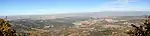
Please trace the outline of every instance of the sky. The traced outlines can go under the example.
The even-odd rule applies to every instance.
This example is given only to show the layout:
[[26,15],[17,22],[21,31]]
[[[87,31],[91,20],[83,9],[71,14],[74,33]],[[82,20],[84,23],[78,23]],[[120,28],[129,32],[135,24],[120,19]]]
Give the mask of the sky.
[[65,13],[71,13],[86,12],[93,12],[108,11],[150,11],[150,0],[0,0],[0,15],[25,15],[40,14],[50,14]]

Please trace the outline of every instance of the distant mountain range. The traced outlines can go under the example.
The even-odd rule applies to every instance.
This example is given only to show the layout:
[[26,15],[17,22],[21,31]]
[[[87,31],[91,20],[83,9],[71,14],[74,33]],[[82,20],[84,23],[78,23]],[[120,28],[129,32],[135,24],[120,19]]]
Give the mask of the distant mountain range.
[[15,19],[54,19],[58,18],[71,17],[87,17],[92,16],[90,17],[97,16],[101,17],[110,16],[139,16],[146,15],[150,14],[150,11],[107,11],[103,12],[94,12],[80,13],[72,13],[60,14],[48,15],[49,14],[41,15],[29,15],[15,16],[8,16],[8,19],[12,19],[10,20]]

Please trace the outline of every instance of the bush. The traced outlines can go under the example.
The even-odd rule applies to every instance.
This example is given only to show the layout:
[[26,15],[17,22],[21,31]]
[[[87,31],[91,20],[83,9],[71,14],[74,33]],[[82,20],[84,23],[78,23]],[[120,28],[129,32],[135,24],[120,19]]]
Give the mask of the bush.
[[0,18],[0,36],[16,36],[16,31],[13,29],[12,28],[9,22],[5,19]]
[[149,17],[145,17],[147,18],[144,23],[145,24],[143,24],[139,26],[138,26],[131,24],[131,25],[133,28],[133,30],[127,30],[129,31],[125,32],[131,36],[150,36],[150,16],[147,16]]

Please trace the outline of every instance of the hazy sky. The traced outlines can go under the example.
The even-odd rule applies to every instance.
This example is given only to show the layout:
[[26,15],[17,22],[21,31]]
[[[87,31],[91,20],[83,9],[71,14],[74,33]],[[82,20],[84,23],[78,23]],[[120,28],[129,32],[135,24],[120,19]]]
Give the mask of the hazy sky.
[[0,15],[23,15],[38,14],[48,14],[63,13],[68,13],[83,12],[92,12],[107,11],[150,11],[150,0],[0,0]]

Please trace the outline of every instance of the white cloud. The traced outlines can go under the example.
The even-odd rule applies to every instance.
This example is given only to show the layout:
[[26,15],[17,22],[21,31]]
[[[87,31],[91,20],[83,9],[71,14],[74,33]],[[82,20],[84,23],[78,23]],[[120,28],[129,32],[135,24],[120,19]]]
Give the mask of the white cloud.
[[[98,11],[150,11],[150,8],[143,8],[130,5],[129,6],[130,3],[139,2],[139,0],[116,0],[112,2],[103,3],[105,4],[100,4],[100,6],[99,7],[91,8],[91,10],[96,11],[100,10]],[[147,5],[142,5],[145,6]],[[95,9],[96,10],[94,10],[94,9]],[[98,9],[98,10],[97,10],[97,9]]]
[[101,5],[98,7],[93,8],[89,8],[85,9],[86,8],[81,9],[77,8],[60,8],[46,9],[38,9],[34,10],[34,14],[35,12],[42,13],[51,13],[49,12],[54,13],[62,13],[75,12],[93,12],[106,11],[149,11],[150,9],[150,8],[145,8],[135,7],[127,4],[130,4],[132,2],[139,2],[139,0],[115,0],[111,2],[107,2],[103,4],[99,4]]

